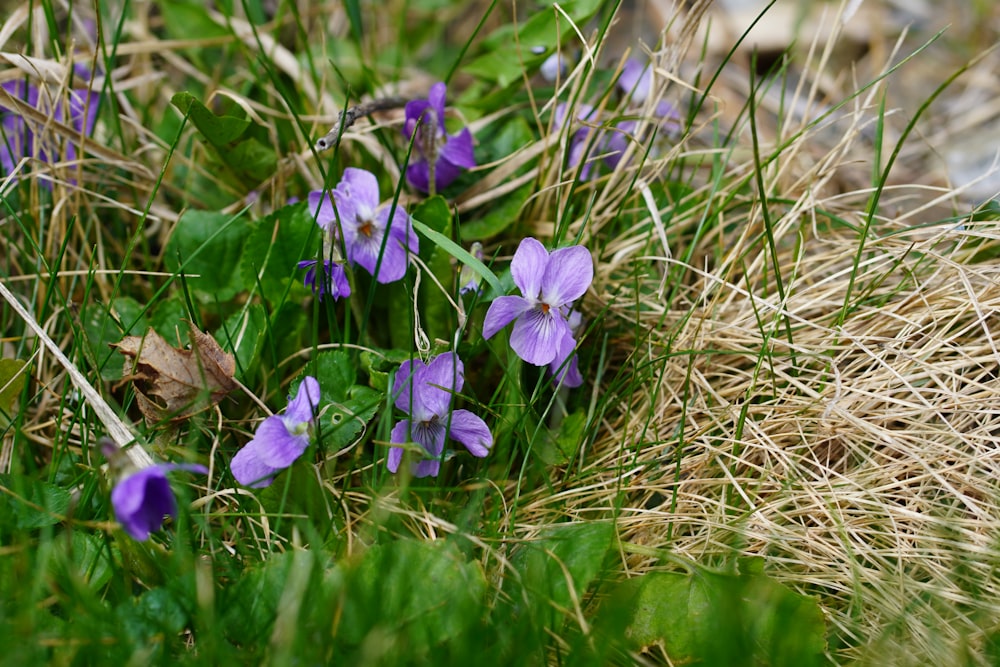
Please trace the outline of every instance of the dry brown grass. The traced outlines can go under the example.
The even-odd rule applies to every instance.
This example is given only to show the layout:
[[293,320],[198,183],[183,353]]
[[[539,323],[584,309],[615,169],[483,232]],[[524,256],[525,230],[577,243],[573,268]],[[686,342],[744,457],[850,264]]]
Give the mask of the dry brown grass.
[[[827,34],[793,70],[804,82],[779,105],[775,95],[766,96],[757,120],[763,159],[776,156],[762,171],[776,253],[772,257],[754,171],[749,123],[732,103],[748,94],[746,68],[734,61],[709,99],[722,105],[718,117],[736,125],[734,145],[722,148],[725,178],[713,182],[705,171],[687,200],[662,209],[643,211],[649,200],[622,187],[635,173],[615,174],[599,192],[586,230],[597,238],[626,212],[640,210],[635,227],[605,242],[590,312],[604,312],[615,332],[609,372],[635,392],[604,414],[601,434],[566,474],[575,487],[555,494],[543,489],[524,501],[526,528],[553,514],[580,520],[617,515],[626,571],[635,574],[667,565],[656,549],[705,563],[760,555],[770,575],[820,600],[845,658],[876,664],[955,664],[982,660],[982,640],[1000,617],[1000,450],[1000,361],[993,327],[1000,327],[1000,268],[993,259],[999,237],[995,221],[958,224],[951,216],[972,210],[946,176],[936,150],[972,121],[947,100],[929,114],[904,146],[877,207],[856,272],[854,267],[870,195],[878,104],[885,94],[888,112],[882,165],[920,104],[952,71],[939,60],[888,76],[816,126],[806,122],[896,62],[917,42],[888,40],[868,53],[897,54],[891,61],[855,63],[856,73],[826,69],[839,36]],[[696,122],[701,124],[666,156],[641,170],[639,185],[683,154],[708,156],[709,104]],[[955,85],[962,95],[976,97],[968,81],[982,81],[995,60],[989,55]],[[682,79],[694,66],[663,60],[664,72]],[[892,88],[917,76],[925,81],[921,87]],[[774,267],[783,278],[784,300],[776,289]],[[705,235],[693,234],[703,218],[709,221]],[[678,272],[683,276],[674,290],[669,279]],[[596,391],[615,391],[614,380]]]

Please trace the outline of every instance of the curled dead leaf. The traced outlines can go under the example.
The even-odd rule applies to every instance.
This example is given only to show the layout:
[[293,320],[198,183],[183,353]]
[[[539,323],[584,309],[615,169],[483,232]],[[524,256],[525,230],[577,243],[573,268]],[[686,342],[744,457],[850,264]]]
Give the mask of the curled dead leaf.
[[129,335],[113,346],[125,357],[123,382],[132,381],[136,394],[138,407],[148,422],[181,420],[215,405],[236,386],[233,377],[235,370],[235,358],[222,349],[212,336],[197,329],[192,323],[188,322],[189,336],[192,343],[190,350],[173,347],[151,327],[143,337]]

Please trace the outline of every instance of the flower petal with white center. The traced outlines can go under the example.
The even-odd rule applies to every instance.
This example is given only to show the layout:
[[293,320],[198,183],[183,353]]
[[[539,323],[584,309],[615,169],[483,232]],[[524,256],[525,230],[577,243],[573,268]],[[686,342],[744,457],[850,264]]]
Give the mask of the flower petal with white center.
[[556,309],[550,309],[547,313],[536,307],[529,310],[515,321],[510,338],[510,345],[518,356],[529,363],[540,366],[549,364],[557,354],[559,342],[568,330],[568,326]]

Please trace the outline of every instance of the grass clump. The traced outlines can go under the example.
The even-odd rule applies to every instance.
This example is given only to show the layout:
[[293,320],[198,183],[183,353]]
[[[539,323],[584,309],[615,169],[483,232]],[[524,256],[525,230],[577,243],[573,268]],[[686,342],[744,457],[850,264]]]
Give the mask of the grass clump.
[[[990,174],[961,182],[945,143],[982,120],[953,101],[983,98],[975,84],[994,60],[974,30],[965,44],[930,24],[896,34],[859,34],[884,7],[804,3],[796,43],[753,52],[754,35],[707,1],[666,11],[594,2],[520,5],[407,3],[161,5],[126,8],[121,17],[84,5],[20,4],[0,31],[4,175],[0,188],[1,370],[0,614],[14,661],[55,663],[222,662],[686,664],[989,664],[996,658],[998,493],[994,441],[996,207],[981,194]],[[556,270],[570,247],[587,248],[595,275],[580,300],[553,296],[586,270]],[[157,480],[132,493],[130,509],[112,495],[138,468]],[[517,327],[545,315],[560,334],[526,341]],[[776,5],[757,18],[775,31],[786,8]],[[538,239],[548,257],[527,261],[526,236]],[[513,328],[489,323],[514,302]],[[431,86],[441,81],[448,93],[438,109]],[[411,167],[430,163],[423,187]]]

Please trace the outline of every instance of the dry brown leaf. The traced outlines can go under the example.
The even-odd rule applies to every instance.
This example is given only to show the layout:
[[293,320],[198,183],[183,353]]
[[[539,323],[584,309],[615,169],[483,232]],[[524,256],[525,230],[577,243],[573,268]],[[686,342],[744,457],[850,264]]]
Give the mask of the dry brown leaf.
[[178,421],[215,405],[236,386],[233,380],[235,369],[234,357],[223,350],[211,335],[202,332],[188,321],[192,349],[182,349],[172,346],[151,327],[143,337],[127,336],[114,345],[125,357],[123,382],[132,381],[136,393],[138,407],[148,422],[165,420]]

